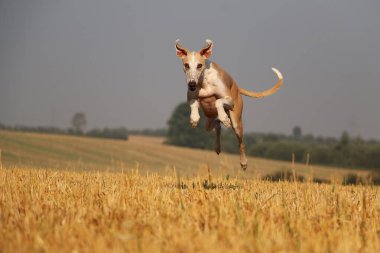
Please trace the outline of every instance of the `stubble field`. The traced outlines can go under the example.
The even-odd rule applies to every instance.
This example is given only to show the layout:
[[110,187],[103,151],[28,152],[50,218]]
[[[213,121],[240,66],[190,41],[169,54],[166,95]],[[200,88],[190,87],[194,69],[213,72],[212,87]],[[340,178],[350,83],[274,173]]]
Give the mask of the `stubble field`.
[[179,179],[174,176],[160,176],[156,174],[141,175],[136,172],[123,173],[69,172],[13,168],[0,170],[0,252],[212,252],[372,252],[380,252],[380,207],[379,188],[366,186],[345,186],[308,183],[269,182],[253,179],[242,180],[234,179],[212,179],[206,183],[201,178]]
[[[0,170],[0,252],[380,252],[380,188],[376,186],[343,186],[338,183],[326,184],[317,184],[309,182],[268,182],[249,174],[249,177],[217,170],[213,172],[211,163],[205,173],[200,169],[193,174],[183,173],[173,165],[163,171],[142,170],[140,166],[124,164],[121,169],[105,171],[100,166],[93,170],[75,169],[74,164],[59,170],[59,165],[51,168],[45,164],[32,166],[21,161],[39,161],[26,159],[29,151],[24,148],[17,149],[8,138],[19,138],[11,133],[1,133],[3,137],[0,142],[3,152],[3,163]],[[43,142],[43,136],[31,134],[36,141]],[[15,152],[19,154],[19,159],[14,158]],[[57,164],[56,160],[47,162]],[[39,153],[38,157],[43,157],[43,153]],[[56,157],[52,154],[45,157]]]

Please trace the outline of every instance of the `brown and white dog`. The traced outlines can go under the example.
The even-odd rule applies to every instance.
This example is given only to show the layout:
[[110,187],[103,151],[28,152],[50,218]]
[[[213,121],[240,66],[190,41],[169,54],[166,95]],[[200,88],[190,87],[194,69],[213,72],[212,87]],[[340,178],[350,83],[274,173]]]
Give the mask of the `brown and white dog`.
[[199,107],[202,107],[204,113],[207,118],[206,131],[216,130],[216,141],[215,150],[218,155],[221,151],[220,140],[221,127],[220,122],[226,127],[233,127],[239,143],[241,168],[245,170],[247,167],[247,161],[245,153],[245,146],[243,142],[243,125],[242,120],[243,100],[241,94],[251,97],[260,98],[273,94],[281,87],[283,80],[282,74],[276,69],[272,68],[278,78],[277,83],[270,89],[260,92],[254,92],[238,87],[233,78],[217,64],[208,60],[212,53],[213,43],[211,40],[206,40],[207,45],[197,52],[190,52],[184,47],[179,44],[179,40],[176,40],[175,47],[177,55],[182,60],[183,68],[188,86],[187,99],[191,108],[190,123],[193,128],[197,126],[200,118],[199,111]]

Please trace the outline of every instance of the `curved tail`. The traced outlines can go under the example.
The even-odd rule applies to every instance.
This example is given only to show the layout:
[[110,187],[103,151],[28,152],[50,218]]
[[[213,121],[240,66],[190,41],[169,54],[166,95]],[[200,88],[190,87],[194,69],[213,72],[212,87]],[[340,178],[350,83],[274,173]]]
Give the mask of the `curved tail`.
[[239,92],[244,95],[247,96],[257,98],[261,98],[274,94],[281,86],[283,82],[283,77],[280,71],[279,72],[276,68],[272,68],[273,72],[277,75],[278,79],[277,83],[271,88],[263,91],[261,92],[254,92],[246,90],[240,87],[239,88]]

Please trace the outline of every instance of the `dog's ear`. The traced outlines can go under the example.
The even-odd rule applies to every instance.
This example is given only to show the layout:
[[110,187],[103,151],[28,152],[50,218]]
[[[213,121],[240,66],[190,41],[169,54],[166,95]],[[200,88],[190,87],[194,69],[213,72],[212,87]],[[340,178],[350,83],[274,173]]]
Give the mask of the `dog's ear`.
[[206,41],[207,45],[202,48],[199,52],[203,57],[208,58],[211,56],[213,47],[213,42],[211,40],[207,39]]
[[179,39],[177,39],[175,43],[175,47],[177,56],[182,59],[188,55],[188,50],[179,44]]

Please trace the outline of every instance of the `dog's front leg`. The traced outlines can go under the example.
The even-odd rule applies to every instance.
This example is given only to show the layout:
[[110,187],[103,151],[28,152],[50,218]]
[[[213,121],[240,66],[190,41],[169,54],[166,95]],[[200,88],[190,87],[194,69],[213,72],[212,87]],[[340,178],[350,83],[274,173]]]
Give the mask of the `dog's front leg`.
[[200,117],[199,112],[199,101],[196,99],[191,99],[190,98],[189,103],[191,110],[190,119],[190,123],[192,127],[193,128],[194,128],[198,125]]
[[226,127],[228,128],[231,127],[231,121],[226,112],[225,109],[228,110],[232,110],[234,106],[234,103],[231,97],[227,96],[226,97],[218,99],[215,102],[215,106],[217,110],[218,114],[218,118],[221,123]]
[[209,89],[205,88],[200,88],[197,92],[197,96],[200,98],[209,97],[213,95],[215,95],[215,91],[211,89],[207,88]]

